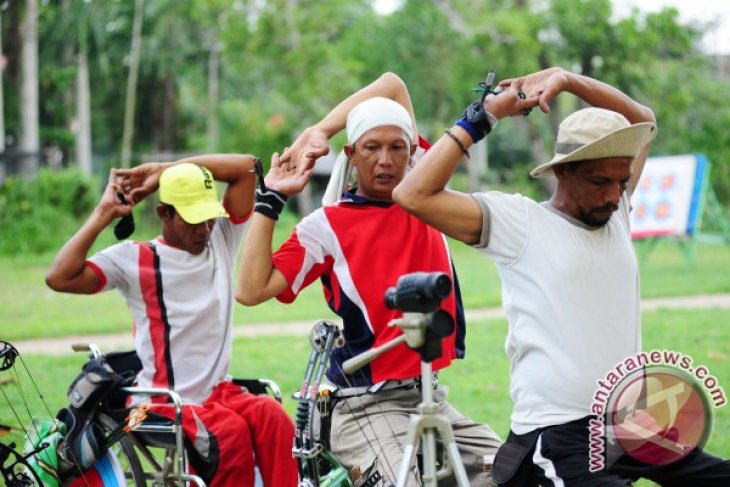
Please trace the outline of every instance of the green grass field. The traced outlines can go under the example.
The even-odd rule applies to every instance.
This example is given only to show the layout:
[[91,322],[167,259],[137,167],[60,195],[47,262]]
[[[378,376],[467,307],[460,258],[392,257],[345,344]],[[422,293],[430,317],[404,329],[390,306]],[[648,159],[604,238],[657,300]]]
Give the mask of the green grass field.
[[[10,341],[43,337],[56,337],[80,334],[124,333],[131,329],[131,321],[122,299],[114,292],[91,297],[58,294],[44,287],[43,278],[52,256],[28,257],[0,257],[0,339]],[[470,323],[467,358],[442,373],[440,379],[450,387],[450,402],[469,416],[488,423],[503,437],[508,431],[511,402],[508,395],[509,365],[503,351],[507,324],[502,320]],[[710,310],[662,310],[644,314],[644,349],[670,349],[692,356],[696,363],[704,363],[719,380],[720,385],[730,384],[730,311]],[[678,247],[671,242],[662,242],[641,264],[642,293],[644,297],[693,295],[730,292],[730,247],[699,245],[694,265],[687,265]],[[8,372],[0,372],[0,379],[15,379],[0,388],[8,401],[0,400],[0,423],[15,426],[28,423],[30,417],[52,415],[65,404],[65,389],[79,371],[84,359],[82,355],[58,357],[30,355],[23,357],[45,399],[48,409],[42,405],[29,378],[19,369],[15,378]],[[272,337],[235,340],[232,372],[235,376],[266,377],[276,380],[286,395],[285,406],[292,415],[296,404],[287,395],[299,388],[309,352],[307,336]],[[455,242],[452,247],[465,304],[469,308],[498,306],[501,292],[498,275],[492,263],[475,250]],[[333,316],[324,305],[319,285],[313,285],[300,295],[295,304],[286,306],[273,302],[252,308],[236,306],[234,321],[237,326],[267,321],[318,319]],[[709,452],[730,458],[730,413],[727,407],[716,410],[713,434],[708,445]],[[279,229],[276,239],[280,243],[292,227],[290,222]],[[16,384],[21,383],[30,407],[25,410]]]
[[[450,401],[465,414],[475,419],[489,424],[503,437],[508,433],[511,404],[508,393],[509,364],[502,350],[507,328],[505,320],[471,323],[467,337],[467,357],[441,373],[440,380],[450,388]],[[696,363],[706,365],[722,386],[730,383],[730,330],[727,310],[663,310],[644,314],[644,349],[667,349],[681,352],[692,357]],[[293,415],[295,403],[290,394],[299,388],[309,354],[309,344],[306,336],[283,336],[274,338],[239,339],[234,342],[232,374],[239,377],[265,377],[278,381],[285,395],[284,403],[287,410]],[[35,379],[52,414],[65,404],[65,388],[80,369],[85,357],[81,354],[76,356],[50,357],[35,355],[25,356],[24,361]],[[49,415],[40,402],[29,379],[19,370],[18,378],[23,387],[23,393],[30,404],[29,410],[22,408],[15,383],[6,384],[1,388],[8,397],[25,425],[32,415]],[[714,430],[707,447],[711,453],[730,458],[730,408],[724,407],[715,410]],[[0,404],[0,423],[18,425],[15,415],[6,404]]]
[[[80,334],[122,333],[131,330],[132,322],[123,300],[114,291],[90,297],[55,293],[44,285],[44,276],[53,256],[25,257],[0,257],[0,326],[2,339],[10,341],[42,337],[55,337]],[[642,294],[646,297],[690,295],[709,293],[730,292],[730,246],[699,245],[694,266],[687,266],[677,246],[671,242],[662,242],[641,266]],[[451,245],[461,285],[464,303],[467,308],[499,306],[502,286],[493,263],[474,249],[457,242]],[[314,319],[333,316],[324,303],[320,286],[316,283],[305,289],[294,304],[286,305],[273,301],[254,307],[235,306],[234,323],[240,325],[269,321]],[[291,225],[283,225],[277,236],[277,241],[281,241]]]

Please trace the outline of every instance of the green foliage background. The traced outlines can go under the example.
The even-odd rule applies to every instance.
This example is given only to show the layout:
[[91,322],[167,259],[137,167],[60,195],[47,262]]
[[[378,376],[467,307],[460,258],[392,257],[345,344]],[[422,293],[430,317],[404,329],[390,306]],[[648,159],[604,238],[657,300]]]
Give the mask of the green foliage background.
[[[730,72],[697,48],[703,25],[684,25],[673,7],[647,14],[636,11],[620,19],[614,17],[610,0],[404,0],[400,9],[387,16],[375,14],[370,0],[150,0],[144,2],[141,56],[134,127],[134,163],[151,153],[245,152],[267,157],[289,144],[300,131],[318,120],[342,99],[388,70],[397,73],[409,87],[421,133],[434,141],[476,95],[472,90],[492,66],[500,78],[510,78],[555,65],[609,82],[654,110],[660,130],[651,155],[705,153],[713,164],[712,183],[722,204],[730,206],[730,138],[724,133],[730,124]],[[0,300],[4,339],[14,340],[74,334],[127,332],[131,322],[123,301],[112,292],[93,298],[52,293],[42,283],[52,255],[74,231],[99,198],[109,168],[119,163],[134,2],[127,0],[39,0],[40,114],[42,146],[57,146],[63,151],[63,171],[44,170],[28,179],[7,178],[0,186]],[[509,365],[502,351],[506,324],[500,320],[473,325],[469,337],[470,358],[443,374],[452,389],[451,400],[467,414],[492,425],[504,436],[511,407],[507,387]],[[527,177],[530,166],[549,158],[559,120],[579,103],[567,94],[555,99],[550,113],[503,121],[489,138],[489,171],[483,185],[539,197],[547,190]],[[645,346],[680,350],[709,365],[723,385],[730,379],[727,311],[717,310],[645,312]],[[688,268],[673,243],[666,242],[641,265],[643,297],[730,292],[728,247],[700,246],[694,267]],[[296,389],[301,376],[291,366],[304,368],[308,345],[303,336],[235,340],[233,374],[272,377],[281,383],[286,394]],[[21,131],[20,32],[26,1],[0,2],[2,53],[8,63],[2,73],[5,130],[11,150]],[[81,52],[87,53],[91,78],[92,132],[95,175],[81,176],[74,152],[77,61]],[[454,250],[467,308],[498,305],[500,292],[497,272],[471,249],[458,245]],[[237,326],[273,319],[310,319],[328,316],[316,285],[309,287],[292,308],[271,303],[253,308],[235,307]],[[65,403],[65,387],[80,369],[81,357],[31,357],[29,363],[53,411]],[[729,457],[728,410],[719,410],[710,452]],[[159,224],[142,205],[135,212],[138,228],[134,239],[153,238]],[[220,55],[220,95],[208,96],[213,55]],[[288,213],[277,226],[280,243],[298,217]],[[94,250],[115,242],[110,228],[96,242]],[[220,126],[217,138],[208,136],[212,120]],[[13,417],[0,405],[0,420]],[[454,185],[463,184],[463,174],[456,174]],[[39,403],[32,411],[45,414]]]
[[[189,0],[157,0],[144,2],[141,55],[135,118],[134,154],[137,161],[148,153],[224,151],[256,153],[266,160],[271,152],[281,150],[305,127],[314,123],[341,99],[388,70],[400,75],[410,88],[421,132],[433,140],[475,95],[471,90],[492,66],[502,79],[557,65],[613,84],[654,109],[660,128],[653,154],[705,153],[714,164],[712,180],[721,202],[730,202],[730,139],[722,134],[730,119],[730,106],[725,102],[730,91],[730,74],[697,48],[703,25],[684,25],[673,7],[653,13],[634,12],[616,19],[610,0],[403,0],[400,8],[388,16],[375,13],[372,0]],[[123,0],[65,0],[39,3],[41,134],[43,145],[57,145],[64,151],[64,166],[74,167],[74,94],[78,52],[87,51],[91,76],[93,143],[99,173],[117,163],[120,146],[134,2]],[[558,122],[578,101],[565,94],[556,100],[550,114],[508,121],[490,136],[489,157],[493,180],[524,187],[527,181],[525,169],[549,156]],[[6,132],[18,140],[20,103],[19,26],[24,16],[24,2],[5,2],[1,8],[3,48],[8,60],[4,78]],[[218,98],[209,98],[211,58],[220,55]],[[213,119],[219,124],[219,137],[211,139],[207,132]]]
[[0,188],[0,226],[3,230],[0,234],[0,254],[12,255],[26,253],[30,254],[56,250],[64,243],[63,236],[70,237],[69,230],[73,231],[87,215],[99,197],[98,187],[92,179],[85,176],[75,168],[59,172],[42,169],[34,179],[10,178]]

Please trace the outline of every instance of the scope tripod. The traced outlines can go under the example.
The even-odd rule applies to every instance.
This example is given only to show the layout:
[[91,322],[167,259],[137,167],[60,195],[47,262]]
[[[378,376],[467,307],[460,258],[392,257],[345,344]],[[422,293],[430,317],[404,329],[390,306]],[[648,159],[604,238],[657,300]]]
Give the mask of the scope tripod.
[[[433,402],[433,375],[431,363],[433,359],[433,339],[440,348],[440,339],[450,334],[453,329],[453,322],[449,323],[450,328],[447,332],[440,323],[442,330],[435,330],[429,315],[421,313],[404,313],[403,318],[391,321],[387,326],[397,326],[403,330],[403,335],[353,358],[342,364],[345,372],[350,374],[365,365],[384,352],[404,342],[421,355],[421,383],[422,401],[417,407],[418,414],[411,415],[404,454],[397,478],[396,487],[405,487],[410,467],[415,461],[415,457],[419,444],[422,444],[423,462],[423,470],[421,477],[424,487],[437,487],[439,480],[453,473],[459,487],[469,487],[468,479],[450,423],[438,414],[438,405]],[[444,446],[444,457],[440,469],[436,468],[437,459],[436,442],[438,436]]]

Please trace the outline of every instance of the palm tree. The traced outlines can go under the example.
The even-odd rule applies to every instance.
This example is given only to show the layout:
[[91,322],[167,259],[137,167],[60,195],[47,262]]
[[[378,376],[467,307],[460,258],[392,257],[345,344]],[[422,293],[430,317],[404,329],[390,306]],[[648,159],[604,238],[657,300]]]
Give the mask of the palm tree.
[[131,166],[131,153],[134,131],[134,118],[138,72],[140,53],[142,20],[143,14],[144,0],[135,0],[135,6],[131,47],[130,54],[130,63],[125,106],[124,129],[123,134],[121,158],[121,166],[127,168]]
[[[5,123],[4,110],[3,75],[6,61],[2,53],[2,14],[0,9],[0,156],[4,155],[5,149]],[[0,185],[2,185],[5,178],[5,172],[6,174],[4,157],[0,157]]]
[[19,147],[24,156],[20,168],[20,173],[24,175],[31,175],[36,173],[38,169],[38,157],[40,150],[39,127],[39,76],[38,53],[38,7],[37,0],[25,0],[25,17],[21,27],[21,56],[22,62],[21,85],[21,113],[22,129]]

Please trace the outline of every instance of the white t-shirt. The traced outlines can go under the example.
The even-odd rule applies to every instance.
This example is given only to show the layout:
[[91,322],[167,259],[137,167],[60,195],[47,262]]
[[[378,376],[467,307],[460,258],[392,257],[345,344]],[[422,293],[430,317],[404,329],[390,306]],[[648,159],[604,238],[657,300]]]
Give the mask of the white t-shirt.
[[503,306],[510,326],[505,348],[511,363],[510,393],[514,405],[511,429],[519,435],[541,427],[565,423],[589,415],[591,401],[599,380],[624,359],[640,351],[640,303],[638,270],[629,228],[629,199],[626,193],[606,226],[594,228],[561,213],[546,203],[539,204],[526,197],[495,192],[472,194],[485,215],[484,233],[478,246],[496,263],[502,282]]
[[100,292],[116,288],[122,293],[133,316],[135,327],[135,346],[144,368],[137,378],[137,385],[145,387],[162,387],[175,389],[187,403],[202,404],[217,384],[228,378],[231,348],[231,331],[234,300],[233,292],[233,271],[237,252],[248,225],[222,218],[218,220],[211,234],[208,248],[200,254],[196,255],[169,245],[160,237],[150,242],[125,241],[103,250],[89,259],[89,265],[96,270],[101,279]]

